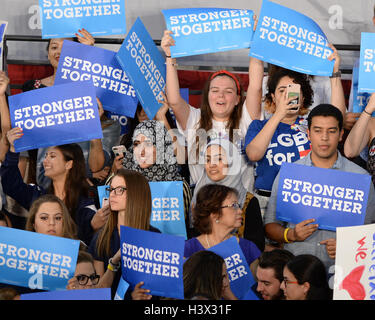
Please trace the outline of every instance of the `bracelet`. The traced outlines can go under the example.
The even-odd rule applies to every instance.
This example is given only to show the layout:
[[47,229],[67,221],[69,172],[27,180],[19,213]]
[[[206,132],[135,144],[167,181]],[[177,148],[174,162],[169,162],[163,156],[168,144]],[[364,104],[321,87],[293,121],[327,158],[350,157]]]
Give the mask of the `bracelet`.
[[332,76],[331,74],[330,78],[334,78],[341,77],[341,71],[336,72],[332,73]]
[[362,111],[371,116],[373,115],[365,110],[367,109],[365,109]]
[[165,57],[167,58],[171,58],[171,56],[166,55]]
[[116,264],[116,265],[112,263],[112,258],[109,259],[109,265],[108,263],[107,269],[111,270],[112,272],[116,272],[118,271],[120,267],[120,263]]
[[284,231],[284,237],[285,243],[290,243],[290,242],[287,237],[287,233],[290,228],[286,228]]
[[166,63],[168,62],[165,62],[166,65],[177,66],[179,65],[176,63],[170,62]]

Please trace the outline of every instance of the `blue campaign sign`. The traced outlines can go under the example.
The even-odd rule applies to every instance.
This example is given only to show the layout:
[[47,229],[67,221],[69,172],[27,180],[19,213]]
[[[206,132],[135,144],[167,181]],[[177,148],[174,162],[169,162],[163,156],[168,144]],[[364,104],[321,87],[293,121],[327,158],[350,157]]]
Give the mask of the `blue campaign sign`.
[[0,283],[45,290],[62,290],[66,289],[68,280],[74,276],[80,241],[74,240],[11,228],[4,227],[0,227]]
[[15,148],[16,152],[76,142],[80,142],[95,139],[100,139],[103,137],[98,110],[95,92],[95,88],[91,82],[88,81],[80,83],[71,83],[34,90],[15,95],[9,97],[9,103],[10,115],[12,127],[19,127],[23,129],[24,135],[19,139],[15,141]]
[[125,116],[134,117],[138,101],[135,91],[126,74],[118,63],[116,57],[116,52],[67,40],[65,40],[63,44],[55,79],[55,85],[63,84],[73,82],[92,81],[96,89],[96,95],[103,105],[103,109]]
[[166,24],[168,30],[172,31],[175,42],[175,46],[171,46],[171,53],[172,57],[179,57],[218,52],[245,48],[249,48],[253,34],[253,27],[254,23],[253,16],[253,11],[240,9],[212,8],[181,8],[175,9],[162,10]]
[[59,38],[74,37],[79,29],[84,28],[90,32],[94,36],[100,36],[116,34],[126,34],[125,0],[110,0],[102,1],[80,0],[69,1],[63,0],[39,0],[40,13],[42,28],[42,38]]
[[328,40],[318,25],[308,17],[298,12],[273,2],[264,0],[262,6],[260,15],[251,46],[249,55],[264,61],[295,71],[312,75],[329,76],[333,73],[334,62],[327,59],[333,51],[328,47]]
[[121,277],[118,285],[114,299],[115,300],[124,300],[125,295],[129,287],[129,284]]
[[277,198],[276,216],[278,220],[290,222],[296,224],[304,220],[315,218],[319,229],[336,231],[336,227],[341,227],[361,225],[364,223],[371,180],[370,175],[347,172],[337,170],[306,166],[298,164],[289,163],[285,163],[281,165]]
[[255,281],[246,260],[241,248],[238,243],[237,239],[234,236],[226,240],[213,247],[209,248],[209,250],[221,256],[224,260],[226,264],[228,276],[229,276],[230,286],[232,291],[238,299],[243,299],[248,293],[251,286],[255,284]]
[[242,299],[243,300],[260,300],[260,299],[253,290],[254,289],[250,289],[247,293]]
[[362,32],[361,35],[360,58],[359,71],[358,92],[365,92],[370,93],[375,92],[375,86],[374,82],[375,78],[375,50],[374,45],[375,37],[375,33],[366,33]]
[[97,289],[95,288],[93,289],[66,290],[58,291],[41,292],[26,294],[21,294],[20,300],[111,300],[111,288],[101,288]]
[[180,299],[184,299],[183,278],[183,257],[185,240],[181,237],[147,231],[121,226],[121,244],[122,274],[123,278],[129,283],[132,288],[141,281],[145,282],[142,288],[149,289],[151,295]]
[[[359,80],[359,66],[358,64],[353,67],[352,78],[352,88],[353,106],[353,110],[351,110],[355,113],[362,113],[365,108],[366,107],[371,95],[369,93],[365,92],[359,92],[358,82]],[[373,113],[373,116],[375,116],[375,113]]]
[[103,200],[106,199],[108,200],[109,198],[109,192],[105,189],[110,186],[106,185],[103,185],[101,186],[97,186],[98,196],[101,209],[103,206]]
[[162,100],[162,93],[165,89],[166,69],[164,59],[154,43],[151,37],[147,31],[140,18],[137,19],[122,44],[116,56],[119,63],[128,76],[132,84],[135,89],[140,102],[149,119],[153,119],[162,104],[158,104],[158,100]]
[[162,182],[149,182],[152,199],[152,211],[150,224],[164,233],[172,235],[181,236],[187,239],[184,210],[183,191],[183,181],[164,181]]

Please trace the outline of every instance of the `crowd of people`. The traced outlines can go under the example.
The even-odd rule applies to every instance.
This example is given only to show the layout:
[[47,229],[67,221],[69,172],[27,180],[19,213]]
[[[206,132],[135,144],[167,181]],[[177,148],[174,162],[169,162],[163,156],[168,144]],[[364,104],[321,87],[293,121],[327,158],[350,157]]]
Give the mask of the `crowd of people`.
[[[152,205],[149,181],[182,181],[187,239],[185,243],[183,277],[185,299],[234,300],[238,298],[231,290],[224,259],[209,249],[231,237],[237,240],[257,283],[254,289],[263,300],[331,300],[333,292],[328,283],[330,267],[335,264],[336,246],[335,232],[320,229],[313,219],[307,219],[296,224],[280,221],[275,217],[280,166],[285,162],[371,175],[374,182],[374,166],[375,123],[371,115],[375,110],[375,98],[373,94],[347,136],[343,150],[339,150],[348,116],[340,70],[340,55],[332,44],[330,60],[334,61],[333,75],[328,79],[319,79],[269,64],[266,78],[264,62],[254,57],[249,59],[249,88],[243,88],[237,76],[229,71],[221,70],[211,73],[202,91],[202,106],[191,106],[181,97],[176,59],[171,57],[171,47],[175,44],[171,30],[165,30],[160,44],[166,58],[166,89],[162,106],[154,119],[148,119],[140,103],[133,119],[129,119],[129,131],[121,136],[118,122],[108,119],[99,100],[98,104],[104,139],[48,147],[19,153],[15,152],[14,143],[24,135],[21,128],[11,128],[6,91],[10,80],[4,72],[0,72],[0,97],[1,131],[0,149],[2,198],[0,225],[54,236],[81,240],[75,274],[67,283],[66,289],[111,288],[113,298],[121,277],[120,226],[161,233],[150,224]],[[23,86],[24,91],[53,86],[61,50],[64,39],[51,39],[47,45],[48,58],[55,71],[52,76],[42,79],[32,79]],[[161,298],[152,296],[142,281],[127,291],[125,299],[144,300]],[[19,299],[19,294],[36,291],[31,289],[1,283],[0,299]],[[375,223],[375,188],[371,184],[364,224]],[[107,185],[109,202],[100,207],[96,189],[97,185]],[[87,45],[94,45],[95,39],[84,29],[80,29],[75,40]],[[350,161],[368,147],[367,167],[362,167]],[[299,98],[288,98],[286,88],[294,83],[300,86]],[[326,96],[319,95],[319,84],[326,87],[329,80],[330,91]],[[116,155],[112,152],[112,146],[125,145],[124,152]],[[282,135],[300,143],[279,143]]]

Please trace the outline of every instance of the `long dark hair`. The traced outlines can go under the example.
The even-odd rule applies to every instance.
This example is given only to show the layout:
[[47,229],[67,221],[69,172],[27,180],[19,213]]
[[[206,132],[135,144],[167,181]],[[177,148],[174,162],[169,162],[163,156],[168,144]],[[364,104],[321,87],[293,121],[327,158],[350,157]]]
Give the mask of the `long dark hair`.
[[211,300],[220,300],[222,297],[222,290],[223,284],[222,271],[224,260],[222,257],[208,250],[204,250],[196,252],[187,259],[183,266],[183,273],[184,295],[185,299],[190,299],[197,295],[202,295],[209,298]]
[[306,282],[310,283],[310,288],[306,296],[306,300],[332,300],[332,291],[329,287],[328,283],[326,270],[324,265],[320,259],[313,255],[307,254],[303,254],[297,256],[287,263],[286,266],[289,270],[296,278],[299,284],[301,285]]
[[[73,160],[73,164],[66,177],[64,190],[65,192],[65,197],[64,202],[72,216],[75,221],[76,221],[75,213],[77,209],[80,196],[81,197],[88,197],[89,185],[87,181],[86,170],[86,164],[84,156],[81,147],[77,143],[67,144],[54,147],[58,149],[62,152],[65,161]],[[49,193],[55,193],[53,183],[50,186]]]

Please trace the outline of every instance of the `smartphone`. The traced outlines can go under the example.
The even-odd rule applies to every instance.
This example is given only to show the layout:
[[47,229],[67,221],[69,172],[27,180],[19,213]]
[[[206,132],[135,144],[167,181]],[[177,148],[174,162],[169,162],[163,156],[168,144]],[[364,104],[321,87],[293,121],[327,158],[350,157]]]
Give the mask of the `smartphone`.
[[115,157],[120,156],[118,155],[122,155],[124,156],[126,151],[126,147],[123,145],[117,145],[119,146],[114,146],[113,145],[112,150],[115,155]]
[[102,207],[103,207],[109,204],[109,200],[106,196],[104,199],[103,197],[102,203]]
[[[289,84],[287,87],[287,95],[288,99],[292,98],[296,98],[289,103],[291,105],[295,104],[299,104],[300,94],[300,84]],[[292,108],[289,110],[297,110],[300,108],[298,107],[294,107],[296,108]]]

